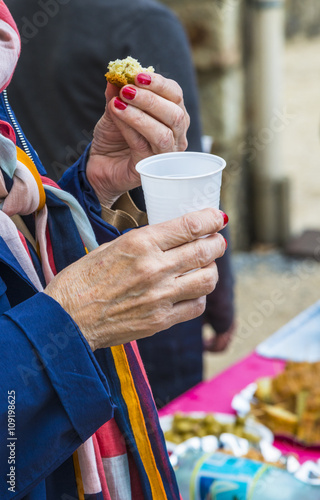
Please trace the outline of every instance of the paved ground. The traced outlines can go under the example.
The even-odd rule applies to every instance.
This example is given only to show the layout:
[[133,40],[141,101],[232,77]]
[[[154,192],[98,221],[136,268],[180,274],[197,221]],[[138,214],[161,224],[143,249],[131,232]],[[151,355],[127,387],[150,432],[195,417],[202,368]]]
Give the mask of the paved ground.
[[233,262],[236,278],[237,331],[227,352],[222,354],[205,354],[205,377],[210,378],[230,364],[243,357],[253,350],[255,346],[286,323],[300,312],[320,299],[320,263],[312,259],[304,260],[298,260],[285,257],[276,251],[263,252],[259,251],[248,254],[236,254],[233,258]]
[[[217,355],[209,354],[205,356],[205,377],[209,378],[253,350],[256,345],[279,328],[304,309],[320,299],[320,264],[314,260],[295,260],[286,258],[277,250],[260,250],[246,254],[234,254],[233,261],[236,278],[236,301],[238,329],[228,352]],[[290,213],[292,234],[296,235],[307,229],[320,229],[320,86],[319,82],[320,70],[320,37],[312,39],[298,39],[292,42],[286,47],[285,62],[286,79],[285,90],[285,100],[288,113],[294,116],[284,131],[284,173],[289,176],[291,183],[291,204]]]

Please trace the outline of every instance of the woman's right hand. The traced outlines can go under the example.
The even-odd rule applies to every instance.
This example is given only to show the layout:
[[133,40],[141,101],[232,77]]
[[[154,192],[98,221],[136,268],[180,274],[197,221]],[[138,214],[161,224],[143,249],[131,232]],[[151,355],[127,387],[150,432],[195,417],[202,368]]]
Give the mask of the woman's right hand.
[[176,82],[154,73],[136,75],[135,85],[128,85],[120,89],[108,83],[106,90],[106,107],[103,115],[94,128],[94,135],[87,164],[86,175],[100,202],[103,206],[111,207],[121,194],[134,188],[141,184],[140,177],[135,168],[138,161],[156,154],[177,151],[184,151],[187,146],[187,130],[190,123],[190,119],[184,104],[182,89]]
[[[218,277],[215,259],[222,256],[225,250],[225,239],[218,233],[224,226],[224,214],[217,209],[206,209],[201,211],[188,214],[168,222],[132,230],[113,241],[103,245],[59,273],[43,291],[60,303],[77,324],[93,350],[120,344],[152,335],[173,325],[201,315],[205,308],[205,296],[214,290]],[[211,234],[206,238],[199,237]],[[187,272],[198,268],[192,273]]]

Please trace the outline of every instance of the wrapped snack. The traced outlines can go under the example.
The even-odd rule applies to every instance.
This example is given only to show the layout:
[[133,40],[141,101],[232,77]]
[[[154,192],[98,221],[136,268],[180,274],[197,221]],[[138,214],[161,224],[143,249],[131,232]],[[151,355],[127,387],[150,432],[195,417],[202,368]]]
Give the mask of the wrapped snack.
[[174,468],[180,492],[184,500],[281,500],[285,499],[296,500],[306,499],[311,500],[320,500],[320,480],[316,477],[320,471],[319,465],[314,462],[307,462],[301,466],[293,455],[283,456],[281,452],[269,443],[261,441],[259,449],[254,448],[242,439],[230,434],[223,434],[217,443],[212,441],[212,436],[201,438],[193,438],[179,445],[171,456],[170,460]]

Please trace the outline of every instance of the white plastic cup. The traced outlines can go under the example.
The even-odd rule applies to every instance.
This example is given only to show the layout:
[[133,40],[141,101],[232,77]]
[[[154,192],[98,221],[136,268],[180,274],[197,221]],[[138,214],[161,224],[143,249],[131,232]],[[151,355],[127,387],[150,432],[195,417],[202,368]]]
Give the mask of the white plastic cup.
[[140,175],[146,206],[149,224],[154,224],[170,220],[188,213],[210,207],[219,208],[222,172],[226,165],[225,159],[211,154],[195,152],[174,152],[152,156],[137,163],[136,170]]

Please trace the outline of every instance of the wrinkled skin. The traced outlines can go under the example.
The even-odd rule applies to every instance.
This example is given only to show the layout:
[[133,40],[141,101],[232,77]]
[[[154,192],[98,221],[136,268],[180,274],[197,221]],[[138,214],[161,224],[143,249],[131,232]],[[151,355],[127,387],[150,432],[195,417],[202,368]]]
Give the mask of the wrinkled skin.
[[[174,324],[191,319],[200,315],[204,312],[206,302],[205,296],[214,290],[218,277],[215,259],[223,255],[225,248],[225,239],[217,232],[224,226],[223,213],[214,209],[206,209],[164,223],[137,229],[123,235],[112,242],[103,245],[59,273],[46,288],[45,292],[60,303],[78,325],[93,350],[123,343],[148,336],[168,328]],[[208,238],[198,239],[207,234],[211,234]],[[199,269],[191,273],[187,272],[194,269]]]
[[[105,112],[97,124],[94,131],[94,137],[87,166],[87,176],[101,203],[109,208],[121,194],[140,185],[140,177],[134,168],[137,162],[154,154],[185,150],[187,146],[186,134],[190,121],[184,105],[182,90],[178,84],[157,74],[152,74],[150,85],[139,84],[136,76],[136,85],[129,85],[120,89],[108,83],[106,91],[106,105]],[[133,99],[127,99],[122,95],[127,87],[135,90],[136,94]],[[122,103],[129,103],[125,110],[116,108],[115,101],[120,98]]]
[[[97,249],[59,273],[46,288],[45,292],[59,302],[75,321],[93,349],[126,343],[164,330],[177,323],[191,319],[203,313],[206,301],[205,296],[213,291],[218,279],[215,259],[223,255],[225,248],[225,239],[217,233],[225,225],[222,211],[207,209],[162,224],[136,229]],[[113,85],[107,84],[105,111],[95,128],[87,166],[87,177],[102,204],[110,207],[121,194],[140,185],[140,178],[134,167],[137,162],[154,154],[184,150],[187,146],[186,134],[189,124],[189,118],[184,105],[182,91],[178,84],[159,75],[151,74],[148,84],[141,84],[137,75],[135,85],[125,86],[120,90]],[[125,99],[126,89],[130,87],[132,99]],[[198,238],[208,234],[212,235],[204,239]],[[184,274],[193,269],[199,269],[192,273]]]

